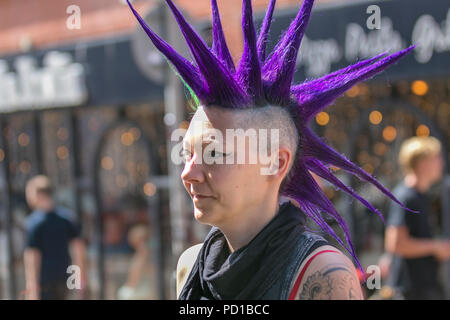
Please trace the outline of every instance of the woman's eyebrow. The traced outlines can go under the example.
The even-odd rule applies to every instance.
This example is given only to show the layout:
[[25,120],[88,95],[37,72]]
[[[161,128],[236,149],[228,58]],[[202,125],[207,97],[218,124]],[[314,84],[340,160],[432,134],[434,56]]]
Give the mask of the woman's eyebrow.
[[219,142],[219,140],[215,138],[212,138],[209,136],[207,137],[202,140],[202,144],[206,144],[215,143]]
[[[216,138],[211,138],[211,135],[202,135],[202,146],[208,144],[214,143],[218,144],[220,141]],[[187,141],[187,139],[183,139],[183,149],[189,149],[193,144]],[[190,138],[191,141],[198,137],[194,137],[196,136]],[[195,142],[194,143],[195,145]]]

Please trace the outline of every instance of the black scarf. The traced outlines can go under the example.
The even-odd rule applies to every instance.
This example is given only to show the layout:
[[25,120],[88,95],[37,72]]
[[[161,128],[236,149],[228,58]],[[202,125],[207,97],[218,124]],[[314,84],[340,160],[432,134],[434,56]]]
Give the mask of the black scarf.
[[257,299],[279,279],[281,269],[286,265],[289,255],[299,236],[303,232],[306,218],[303,212],[289,201],[281,205],[277,214],[248,244],[230,254],[226,239],[222,232],[214,226],[205,239],[196,261],[178,300],[195,300],[204,299],[227,300],[236,299],[240,300],[247,299]]

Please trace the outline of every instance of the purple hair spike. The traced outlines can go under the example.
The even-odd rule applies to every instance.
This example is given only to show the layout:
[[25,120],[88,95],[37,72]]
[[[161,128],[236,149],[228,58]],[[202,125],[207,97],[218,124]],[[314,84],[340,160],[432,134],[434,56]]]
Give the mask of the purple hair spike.
[[268,7],[267,11],[261,26],[257,42],[257,47],[259,59],[261,63],[264,63],[266,58],[266,51],[268,36],[272,20],[276,2],[276,0],[271,0]]
[[[299,162],[296,165],[296,174],[290,181],[282,193],[297,200],[301,206],[306,202],[310,205],[305,207],[316,208],[312,210],[307,210],[311,213],[315,212],[314,214],[316,222],[326,232],[335,238],[351,255],[356,261],[359,267],[360,265],[358,260],[350,238],[350,234],[346,222],[336,210],[330,201],[325,195],[317,183],[308,171],[306,167],[303,163]],[[346,246],[341,239],[337,236],[333,230],[326,222],[320,214],[320,211],[324,212],[336,220],[338,224],[343,231],[349,247]]]
[[205,103],[210,104],[215,104],[226,105],[232,107],[240,107],[242,104],[247,105],[251,102],[248,96],[236,81],[231,73],[222,63],[210,50],[206,44],[187,22],[180,12],[171,0],[166,0],[184,36],[193,56],[197,63],[198,67],[209,87],[210,99]]
[[256,33],[253,21],[253,18],[251,0],[243,0],[242,17],[242,24],[244,39],[244,49],[237,74],[240,82],[252,98],[255,105],[259,105],[263,103],[263,91],[261,77],[261,71],[258,54],[256,46]]
[[317,160],[313,159],[310,159],[305,162],[306,167],[311,171],[320,177],[326,180],[333,185],[347,193],[359,201],[371,211],[377,214],[385,224],[385,220],[382,214],[372,205],[366,200],[362,197],[357,194],[353,189],[347,186],[338,179],[330,170]]
[[370,78],[377,74],[396,62],[406,54],[412,50],[414,46],[408,48],[383,58],[376,62],[362,68],[355,66],[353,71],[337,75],[334,77],[325,81],[319,82],[310,87],[308,91],[301,91],[296,95],[300,109],[305,121],[307,121],[313,117],[353,86],[357,83]]
[[385,52],[372,58],[366,60],[360,61],[354,64],[338,70],[334,72],[316,79],[311,80],[294,86],[291,89],[291,94],[296,95],[301,94],[307,92],[312,92],[316,85],[330,81],[341,75],[350,73],[360,69],[386,56],[389,52]]
[[295,19],[268,58],[262,69],[263,71],[263,79],[267,82],[266,93],[269,97],[273,97],[274,100],[287,104],[290,100],[290,91],[294,74],[297,57],[301,42],[306,29],[313,6],[314,0],[304,0],[303,4]]
[[219,8],[218,10],[217,0],[211,0],[212,16],[212,30],[213,42],[212,49],[215,54],[230,71],[235,72],[235,66],[233,60],[226,42],[224,34],[220,17]]
[[132,6],[130,2],[127,0],[129,6],[140,24],[150,39],[158,50],[163,53],[163,54],[172,65],[176,68],[180,75],[198,96],[201,99],[205,99],[208,97],[207,92],[205,89],[205,84],[202,76],[199,72],[197,68],[192,65],[193,64],[179,54],[166,42],[153,32],[139,14],[135,10]]
[[406,207],[390,192],[374,178],[362,169],[357,166],[328,146],[308,128],[303,128],[303,158],[313,158],[317,159],[323,163],[329,164],[340,168],[356,176],[362,180],[371,183],[383,193],[405,209],[411,212],[417,213],[417,212]]

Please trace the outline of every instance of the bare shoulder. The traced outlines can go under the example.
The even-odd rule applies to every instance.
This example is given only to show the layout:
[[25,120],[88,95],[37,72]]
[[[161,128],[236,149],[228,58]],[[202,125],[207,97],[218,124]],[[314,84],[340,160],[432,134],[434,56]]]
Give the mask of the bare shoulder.
[[[330,245],[326,245],[318,248],[311,253],[303,262],[296,274],[291,285],[291,291],[295,282],[308,261],[313,258],[305,270],[295,298],[297,300],[358,300],[363,299],[361,287],[356,272],[355,268],[352,262],[346,255],[336,248]],[[331,250],[328,252],[323,252],[317,255],[316,254],[325,250]]]
[[199,252],[203,244],[204,243],[200,243],[191,247],[187,249],[181,254],[177,264],[176,279],[176,285],[177,297],[178,297],[186,281],[197,258]]

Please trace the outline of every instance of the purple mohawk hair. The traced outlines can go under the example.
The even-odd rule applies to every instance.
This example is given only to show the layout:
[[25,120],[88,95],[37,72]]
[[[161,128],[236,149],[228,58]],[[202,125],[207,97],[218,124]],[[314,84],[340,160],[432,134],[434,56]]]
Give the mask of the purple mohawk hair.
[[[262,106],[268,104],[287,108],[295,122],[301,138],[301,151],[296,159],[289,179],[280,193],[297,201],[303,211],[326,232],[332,236],[352,255],[361,271],[363,271],[352,244],[347,224],[322,191],[310,173],[313,172],[333,185],[355,198],[384,221],[382,214],[371,204],[335,177],[330,168],[332,166],[340,168],[364,181],[371,183],[383,193],[408,211],[416,212],[407,208],[373,177],[327,145],[307,127],[309,121],[354,85],[374,76],[399,60],[416,46],[413,46],[390,55],[385,53],[357,63],[319,78],[296,85],[292,85],[299,48],[309,20],[314,0],[304,0],[300,11],[271,53],[266,57],[266,44],[275,6],[277,0],[271,0],[258,36],[253,21],[251,0],[243,0],[242,17],[242,25],[244,40],[244,50],[237,69],[236,69],[225,39],[216,0],[211,0],[213,44],[211,50],[187,22],[171,0],[166,1],[174,15],[195,61],[195,65],[180,55],[169,45],[152,31],[127,0],[132,11],[152,42],[174,67],[195,100],[205,105],[217,105],[227,108],[248,108]],[[348,248],[335,233],[322,216],[323,212],[335,219],[344,232]]]

